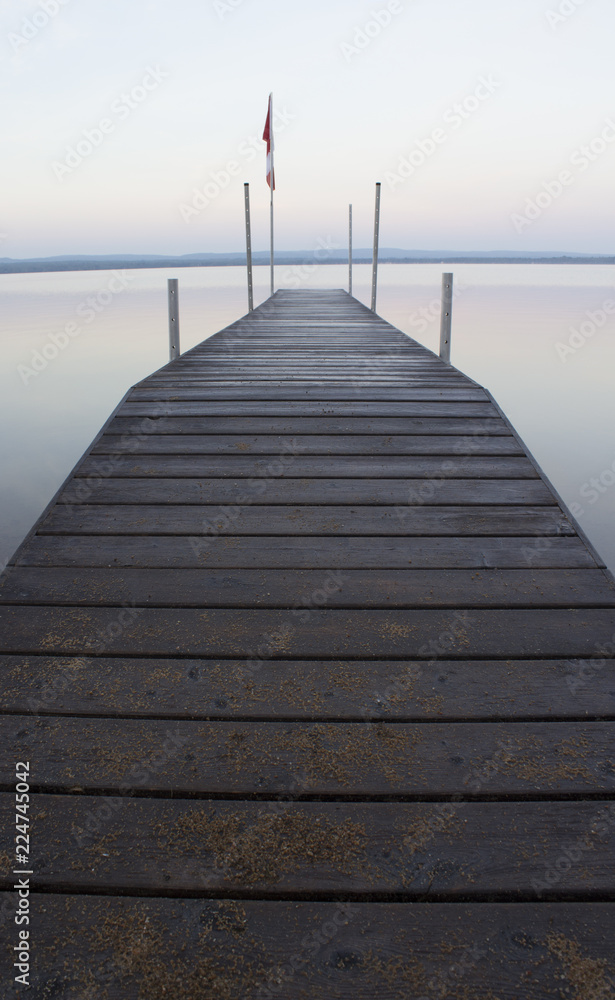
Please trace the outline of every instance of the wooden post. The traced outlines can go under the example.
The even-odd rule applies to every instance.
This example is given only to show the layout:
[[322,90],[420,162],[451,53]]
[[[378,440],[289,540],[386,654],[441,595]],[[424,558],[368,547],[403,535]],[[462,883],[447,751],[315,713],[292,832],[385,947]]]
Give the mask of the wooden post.
[[453,273],[444,273],[442,276],[442,295],[441,318],[440,343],[440,357],[446,364],[450,364],[451,344],[452,307],[453,295]]
[[249,188],[249,183],[244,183],[244,190],[245,212],[246,238],[247,269],[248,287],[248,301],[249,311],[253,311],[253,284],[252,261],[251,236],[250,213]]
[[352,295],[352,204],[349,205],[349,295],[353,296]]
[[379,229],[380,213],[380,200],[381,184],[377,181],[376,186],[375,211],[373,252],[371,310],[375,312],[376,308],[377,276],[378,260]]
[[169,344],[170,362],[179,357],[180,353],[179,332],[179,313],[178,290],[178,279],[168,279],[168,299],[169,321]]

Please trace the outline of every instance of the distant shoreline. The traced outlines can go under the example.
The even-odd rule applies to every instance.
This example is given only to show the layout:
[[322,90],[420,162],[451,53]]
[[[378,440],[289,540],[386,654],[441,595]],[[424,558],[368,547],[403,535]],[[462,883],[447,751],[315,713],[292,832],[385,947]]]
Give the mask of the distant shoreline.
[[[216,259],[216,255],[212,255],[212,259],[193,257],[127,257],[56,258],[21,260],[5,260],[0,262],[0,274],[59,272],[140,269],[160,269],[194,267],[246,267],[245,256],[230,254]],[[379,257],[379,264],[516,264],[615,265],[615,256],[496,256],[449,255],[440,257],[390,257],[385,255]],[[276,266],[281,267],[348,264],[348,258],[340,256],[327,259],[315,259],[313,254],[293,254],[281,251],[276,257]],[[268,253],[253,254],[253,266],[269,266]],[[353,256],[353,264],[359,265],[372,264],[371,256]]]

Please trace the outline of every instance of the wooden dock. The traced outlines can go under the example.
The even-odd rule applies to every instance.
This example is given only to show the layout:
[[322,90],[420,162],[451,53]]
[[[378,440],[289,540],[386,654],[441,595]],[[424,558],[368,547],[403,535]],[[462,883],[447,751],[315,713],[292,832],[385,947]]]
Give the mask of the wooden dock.
[[0,579],[1,895],[3,997],[23,996],[13,974],[15,763],[31,764],[31,1000],[477,1000],[606,1000],[615,996],[615,678],[615,587],[488,392],[341,291],[280,291],[262,306],[132,388]]

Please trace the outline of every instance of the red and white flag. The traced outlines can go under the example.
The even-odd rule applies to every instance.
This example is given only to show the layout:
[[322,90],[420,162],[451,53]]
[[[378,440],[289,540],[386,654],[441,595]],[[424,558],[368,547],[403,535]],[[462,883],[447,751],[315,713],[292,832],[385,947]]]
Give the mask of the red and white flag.
[[269,98],[267,117],[263,134],[263,139],[267,144],[266,178],[268,186],[275,191],[275,174],[272,168],[274,143],[273,134],[272,95],[270,93]]

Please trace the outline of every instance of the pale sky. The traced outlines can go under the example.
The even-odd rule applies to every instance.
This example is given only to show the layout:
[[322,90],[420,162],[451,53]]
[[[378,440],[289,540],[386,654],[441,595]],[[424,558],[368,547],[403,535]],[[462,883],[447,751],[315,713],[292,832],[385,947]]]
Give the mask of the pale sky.
[[172,0],[0,0],[3,90],[2,125],[0,255],[15,258],[68,253],[188,253],[243,250],[243,181],[250,181],[255,249],[268,246],[268,193],[262,135],[269,91],[273,91],[276,120],[276,232],[280,249],[313,249],[322,240],[345,245],[348,203],[353,202],[356,247],[372,244],[374,182],[382,181],[381,247],[455,250],[523,249],[613,253],[615,249],[615,99],[612,50],[615,27],[614,0]]

